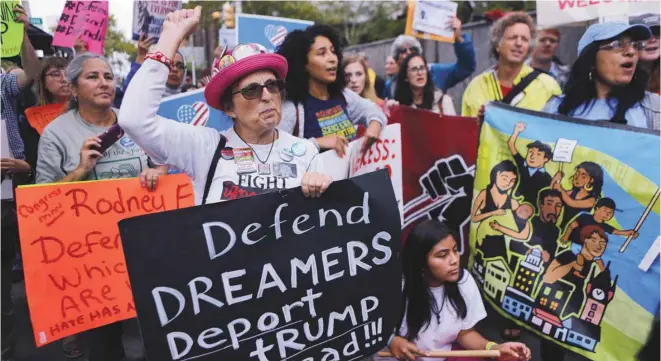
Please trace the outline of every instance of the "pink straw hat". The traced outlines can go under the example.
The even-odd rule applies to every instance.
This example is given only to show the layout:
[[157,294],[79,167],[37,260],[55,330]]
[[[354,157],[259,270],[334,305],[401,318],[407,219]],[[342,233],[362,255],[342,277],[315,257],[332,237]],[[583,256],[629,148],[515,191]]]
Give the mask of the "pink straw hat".
[[206,86],[204,94],[207,104],[213,108],[223,111],[225,106],[222,103],[221,98],[227,89],[240,79],[254,72],[262,70],[271,70],[275,72],[277,78],[282,79],[286,78],[288,67],[286,59],[278,54],[267,53],[264,47],[258,44],[250,43],[237,45],[232,51],[231,54],[225,55],[219,59],[215,59],[211,71],[212,75],[212,79]]

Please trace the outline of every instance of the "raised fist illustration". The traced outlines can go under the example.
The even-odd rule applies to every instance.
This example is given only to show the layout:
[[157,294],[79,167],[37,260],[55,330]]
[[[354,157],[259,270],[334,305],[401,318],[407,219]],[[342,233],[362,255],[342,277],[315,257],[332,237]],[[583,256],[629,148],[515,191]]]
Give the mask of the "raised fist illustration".
[[474,178],[474,166],[468,167],[460,156],[454,155],[451,157],[439,160],[435,164],[420,180],[421,187],[427,192],[431,199],[436,200],[440,198],[446,198],[448,202],[439,202],[437,206],[430,209],[428,213],[430,218],[442,221],[461,232],[464,223],[469,219],[472,201],[472,193]]

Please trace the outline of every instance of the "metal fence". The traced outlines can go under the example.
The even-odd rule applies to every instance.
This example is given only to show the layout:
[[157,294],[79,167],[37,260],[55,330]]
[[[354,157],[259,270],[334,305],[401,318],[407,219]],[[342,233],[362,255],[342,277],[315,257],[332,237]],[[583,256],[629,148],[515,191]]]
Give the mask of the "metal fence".
[[[496,60],[489,55],[489,31],[491,23],[483,21],[463,25],[463,31],[469,34],[474,44],[476,55],[476,71],[473,76],[477,75],[494,65]],[[375,42],[353,46],[345,49],[345,53],[364,52],[369,58],[370,65],[378,75],[384,76],[385,59],[391,52],[391,45],[394,39],[388,39]],[[573,63],[577,56],[577,44],[586,28],[585,24],[580,26],[570,26],[558,28],[561,34],[560,42],[557,56],[567,64]],[[421,40],[424,56],[429,63],[455,63],[456,59],[452,44],[426,40]],[[449,90],[448,94],[454,99],[455,109],[460,110],[462,95],[472,77],[470,77]]]

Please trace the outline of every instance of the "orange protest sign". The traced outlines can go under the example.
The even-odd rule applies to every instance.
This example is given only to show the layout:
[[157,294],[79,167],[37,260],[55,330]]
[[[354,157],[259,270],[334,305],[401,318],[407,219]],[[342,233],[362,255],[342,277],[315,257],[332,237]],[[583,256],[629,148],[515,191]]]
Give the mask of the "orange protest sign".
[[57,117],[63,113],[66,109],[66,104],[61,104],[50,104],[48,105],[31,107],[25,110],[26,117],[31,126],[41,135],[46,126]]
[[184,174],[161,177],[156,191],[148,191],[140,186],[138,179],[113,180],[55,184],[21,187],[16,190],[17,210],[27,297],[36,345],[41,346],[70,335],[136,316],[124,254],[117,223],[123,219],[141,215],[194,206],[193,189],[189,177]]
[[440,2],[416,0],[407,0],[407,15],[405,29],[405,34],[414,36],[421,39],[427,39],[442,42],[454,43],[454,32],[445,24],[449,23],[456,14],[457,3],[449,1]]

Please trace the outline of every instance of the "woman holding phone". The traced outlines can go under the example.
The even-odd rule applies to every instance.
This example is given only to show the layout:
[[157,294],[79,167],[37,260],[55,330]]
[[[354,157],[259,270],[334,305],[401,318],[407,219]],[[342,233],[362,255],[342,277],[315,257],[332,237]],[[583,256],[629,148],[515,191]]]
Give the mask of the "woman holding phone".
[[[117,124],[117,110],[112,107],[115,95],[114,76],[110,64],[102,56],[85,53],[73,59],[66,69],[65,75],[71,86],[71,97],[68,111],[55,119],[45,128],[39,142],[36,175],[36,183],[69,182],[106,179],[140,177],[141,184],[149,189],[155,189],[159,175],[167,174],[167,165],[150,168],[147,154],[133,140],[124,134]],[[89,331],[89,361],[118,361],[125,356],[122,340],[122,324],[118,322]],[[76,348],[75,338],[69,338],[65,343],[65,351]],[[67,357],[80,357],[80,352],[70,352]]]
[[118,178],[140,177],[143,184],[154,189],[159,175],[167,173],[167,166],[149,168],[147,154],[127,136],[123,135],[120,128],[116,126],[118,110],[111,107],[115,94],[114,75],[110,66],[105,58],[87,52],[73,59],[66,70],[66,78],[71,84],[72,95],[68,111],[55,119],[45,128],[39,143],[37,170],[37,183],[66,182]]

